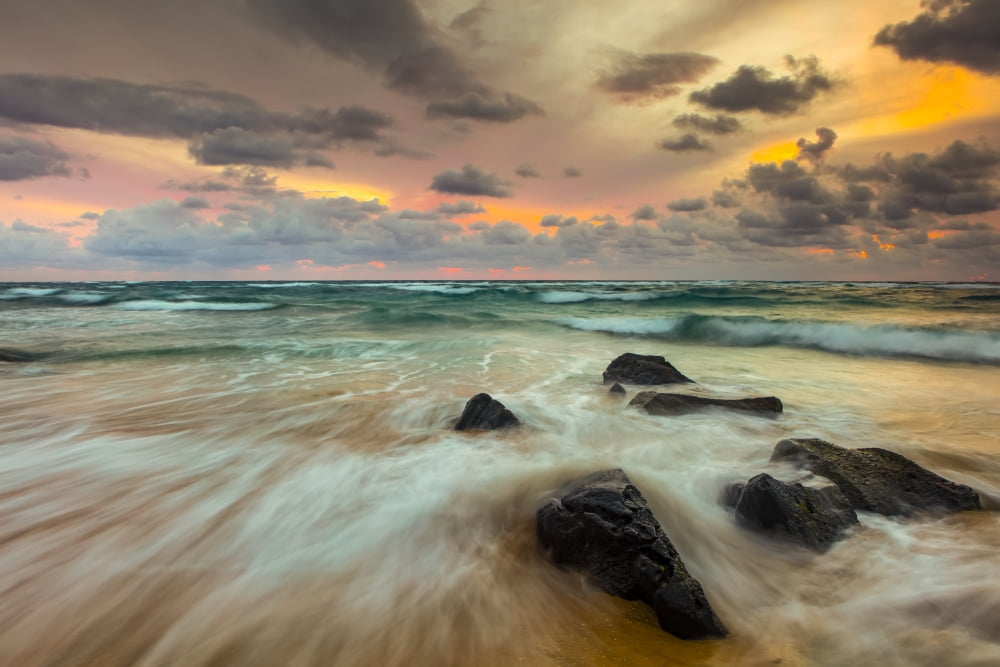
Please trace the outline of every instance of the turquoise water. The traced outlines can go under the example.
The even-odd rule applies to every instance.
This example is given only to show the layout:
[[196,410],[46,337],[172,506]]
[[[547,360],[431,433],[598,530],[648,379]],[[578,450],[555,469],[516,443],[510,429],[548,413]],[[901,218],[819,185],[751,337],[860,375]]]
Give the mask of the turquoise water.
[[[863,529],[821,557],[799,552],[740,530],[717,498],[726,485],[766,470],[773,445],[783,437],[821,437],[846,446],[890,448],[977,490],[989,511],[1000,506],[1000,284],[587,282],[207,283],[192,282],[0,284],[0,349],[22,351],[28,363],[0,363],[0,513],[0,659],[18,665],[443,664],[791,664],[979,665],[1000,663],[1000,519],[991,511],[907,523],[863,515]],[[642,491],[734,637],[722,642],[685,644],[661,634],[645,610],[616,602],[546,563],[533,540],[533,511],[559,484],[579,474],[607,466],[623,466]],[[638,414],[605,394],[600,371],[625,351],[663,355],[699,385],[686,390],[720,396],[777,395],[786,407],[777,421],[715,411],[669,418]],[[467,399],[481,390],[495,395],[528,425],[521,433],[463,435],[450,429]]]

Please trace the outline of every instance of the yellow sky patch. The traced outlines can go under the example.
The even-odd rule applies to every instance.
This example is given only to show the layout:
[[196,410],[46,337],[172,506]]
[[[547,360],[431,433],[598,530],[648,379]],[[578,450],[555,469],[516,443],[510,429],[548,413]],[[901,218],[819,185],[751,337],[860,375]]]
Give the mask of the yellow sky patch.
[[756,162],[780,162],[793,159],[798,155],[799,149],[795,141],[789,141],[765,146],[755,149],[751,154],[751,161]]
[[395,196],[394,192],[386,188],[364,183],[345,182],[329,179],[319,179],[293,173],[287,172],[280,175],[279,180],[279,185],[284,188],[290,188],[300,191],[306,198],[340,197],[345,196],[361,201],[377,199],[384,204]]

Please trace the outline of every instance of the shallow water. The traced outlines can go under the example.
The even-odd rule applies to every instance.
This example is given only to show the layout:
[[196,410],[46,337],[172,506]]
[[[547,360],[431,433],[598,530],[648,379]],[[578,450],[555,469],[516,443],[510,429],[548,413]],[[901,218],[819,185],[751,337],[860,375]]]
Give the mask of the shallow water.
[[[901,521],[863,514],[861,529],[819,557],[740,530],[718,498],[725,485],[774,468],[767,458],[783,437],[821,437],[845,446],[889,448],[979,492],[986,508],[1000,508],[1000,298],[996,286],[594,282],[590,283],[275,283],[0,284],[0,345],[37,355],[31,364],[0,364],[0,664],[25,665],[768,665],[992,665],[1000,662],[1000,516],[989,510],[942,519]],[[682,642],[660,632],[649,609],[601,594],[579,576],[550,567],[534,542],[534,511],[555,488],[577,475],[613,465],[627,470],[733,635],[722,642]],[[716,411],[662,419],[629,411],[599,383],[605,364],[624,351],[664,355],[711,395],[778,395],[786,412],[776,420]],[[519,432],[467,434],[449,430],[467,398],[482,390],[494,394],[529,426]]]

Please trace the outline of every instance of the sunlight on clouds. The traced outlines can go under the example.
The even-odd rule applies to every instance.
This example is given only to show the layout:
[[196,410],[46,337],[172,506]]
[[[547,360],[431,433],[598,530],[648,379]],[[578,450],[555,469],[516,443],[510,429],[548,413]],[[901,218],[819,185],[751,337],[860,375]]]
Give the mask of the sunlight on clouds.
[[394,197],[395,193],[389,189],[369,184],[344,182],[328,179],[319,179],[290,172],[282,172],[279,185],[301,191],[306,198],[315,199],[327,197],[333,198],[346,196],[359,201],[368,201],[372,199],[377,199],[384,204]]
[[795,141],[789,141],[781,143],[765,146],[757,149],[752,152],[750,158],[754,162],[780,162],[793,159],[797,156],[799,149]]

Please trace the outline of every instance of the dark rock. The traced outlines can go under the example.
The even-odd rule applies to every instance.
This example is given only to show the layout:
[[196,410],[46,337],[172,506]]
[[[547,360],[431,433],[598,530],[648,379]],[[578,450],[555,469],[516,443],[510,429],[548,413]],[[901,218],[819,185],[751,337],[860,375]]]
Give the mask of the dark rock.
[[737,522],[744,527],[788,539],[816,551],[825,551],[851,527],[858,524],[858,519],[848,500],[836,486],[817,488],[806,487],[799,483],[788,483],[780,481],[767,474],[759,474],[752,478],[742,489],[735,507]]
[[24,363],[32,361],[35,359],[35,355],[17,350],[11,349],[0,349],[0,362],[7,362]]
[[635,394],[628,406],[640,408],[650,414],[662,416],[669,416],[682,414],[708,407],[722,407],[730,409],[773,415],[781,413],[784,409],[780,399],[774,396],[738,399],[721,399],[690,395],[666,393],[659,393],[652,391],[646,391]]
[[790,461],[834,482],[855,509],[893,516],[908,516],[919,512],[944,513],[980,509],[979,496],[972,488],[952,482],[923,468],[900,454],[878,448],[849,449],[818,439],[787,439],[778,442],[771,457],[772,461]]
[[556,564],[584,568],[599,585],[611,594],[630,600],[639,599],[652,606],[662,629],[682,639],[720,638],[726,636],[726,630],[712,609],[699,582],[690,575],[676,550],[649,509],[643,496],[620,468],[594,473],[571,483],[559,491],[557,497],[548,500],[537,512],[537,529],[539,542]]
[[624,394],[627,393],[625,389],[620,383],[616,382],[609,388],[608,393],[611,394]]
[[733,483],[724,488],[720,498],[722,505],[728,508],[735,508],[746,484],[740,483]]
[[467,402],[460,418],[456,425],[455,430],[479,429],[486,430],[494,430],[519,426],[521,422],[503,404],[484,392],[476,395]]
[[603,376],[604,383],[615,382],[624,382],[632,384],[647,385],[682,383],[694,382],[682,374],[662,356],[648,355],[640,355],[632,353],[625,353],[613,360],[604,371]]

